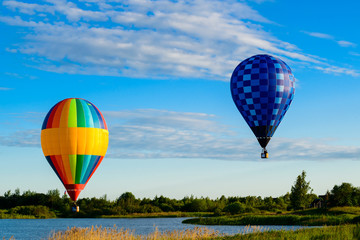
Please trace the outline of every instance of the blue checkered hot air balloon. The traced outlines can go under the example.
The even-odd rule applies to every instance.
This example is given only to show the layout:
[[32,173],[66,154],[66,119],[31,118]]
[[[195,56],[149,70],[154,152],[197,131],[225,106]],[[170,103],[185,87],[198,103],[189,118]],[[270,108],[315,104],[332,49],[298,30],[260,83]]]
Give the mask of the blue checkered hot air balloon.
[[261,157],[268,158],[266,147],[271,138],[279,125],[290,105],[294,96],[295,86],[295,79],[288,65],[278,58],[268,55],[255,55],[241,62],[235,69],[231,78],[231,92],[234,103],[256,137],[263,150]]

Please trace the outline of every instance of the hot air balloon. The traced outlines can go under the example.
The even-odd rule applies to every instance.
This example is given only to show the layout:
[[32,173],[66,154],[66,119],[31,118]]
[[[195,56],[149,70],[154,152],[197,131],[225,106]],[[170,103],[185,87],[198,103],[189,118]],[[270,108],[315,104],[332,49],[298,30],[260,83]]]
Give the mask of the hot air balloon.
[[233,72],[230,85],[232,97],[235,104],[241,114],[253,132],[262,148],[261,158],[268,158],[268,154],[266,147],[283,118],[291,103],[294,96],[295,86],[295,79],[288,65],[278,58],[268,55],[255,55],[243,61],[237,66]]
[[65,187],[67,192],[77,208],[76,203],[77,198],[104,158],[108,145],[109,132],[104,117],[95,105],[86,100],[77,98],[69,98],[59,102],[48,112],[43,123],[41,133],[41,143],[43,152],[49,164]]

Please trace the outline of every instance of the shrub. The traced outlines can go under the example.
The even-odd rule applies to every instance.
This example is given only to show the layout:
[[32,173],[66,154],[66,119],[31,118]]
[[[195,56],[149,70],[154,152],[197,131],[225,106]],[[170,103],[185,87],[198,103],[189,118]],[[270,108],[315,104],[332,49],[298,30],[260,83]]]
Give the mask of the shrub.
[[234,202],[229,204],[225,206],[224,211],[225,212],[227,212],[233,215],[236,214],[238,214],[246,212],[246,205],[237,201],[238,202]]
[[10,209],[9,213],[12,215],[16,214],[25,215],[29,215],[34,216],[37,218],[56,218],[56,217],[55,213],[51,211],[48,207],[39,205],[40,206],[36,206],[30,205],[32,206],[18,206],[11,209]]

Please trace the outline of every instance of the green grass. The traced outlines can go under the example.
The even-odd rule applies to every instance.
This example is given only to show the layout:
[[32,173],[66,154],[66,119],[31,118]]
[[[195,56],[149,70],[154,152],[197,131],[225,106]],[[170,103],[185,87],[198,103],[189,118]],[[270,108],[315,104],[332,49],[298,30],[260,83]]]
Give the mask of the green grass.
[[339,216],[328,216],[324,215],[314,216],[307,216],[289,215],[275,216],[277,215],[270,216],[256,215],[251,216],[227,217],[215,217],[203,218],[187,219],[182,222],[189,224],[212,225],[299,225],[310,226],[333,225],[337,225],[349,223],[353,223],[353,217],[345,215]]
[[329,209],[329,212],[333,214],[342,214],[347,213],[349,214],[360,215],[360,207],[334,207]]
[[219,237],[212,239],[223,240],[270,240],[274,239],[279,240],[328,240],[343,240],[360,239],[360,225],[342,225],[340,226],[327,226],[316,228],[300,229],[295,231],[291,230],[289,231],[283,230],[279,231],[257,232],[249,234],[238,234],[233,236]]
[[0,219],[35,219],[35,216],[25,215],[20,214],[8,213],[8,211],[6,210],[1,210],[0,208]]
[[336,207],[329,209],[313,209],[301,211],[295,211],[278,214],[245,214],[232,216],[210,217],[203,217],[184,220],[183,223],[191,224],[210,225],[297,225],[312,226],[335,225],[358,223],[360,222],[360,207]]
[[0,209],[0,219],[27,219],[46,218],[56,218],[56,217],[55,213],[51,211],[48,207],[42,206],[18,206],[8,210],[4,210]]

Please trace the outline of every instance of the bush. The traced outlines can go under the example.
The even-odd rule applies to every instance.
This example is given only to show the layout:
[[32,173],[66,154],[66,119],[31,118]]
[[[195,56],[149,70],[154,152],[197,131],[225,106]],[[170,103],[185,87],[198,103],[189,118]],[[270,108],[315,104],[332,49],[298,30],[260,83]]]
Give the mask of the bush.
[[221,209],[217,207],[217,208],[214,209],[214,215],[216,216],[220,216],[222,213],[222,209]]
[[30,205],[32,206],[18,206],[11,209],[10,209],[9,213],[12,215],[18,214],[23,215],[29,215],[34,216],[37,218],[56,218],[56,217],[55,213],[51,211],[48,207],[39,205],[40,206],[36,206]]
[[360,216],[356,216],[358,217],[354,217],[352,220],[352,223],[360,224]]
[[160,205],[160,209],[165,212],[169,212],[174,211],[174,208],[173,207],[166,203],[161,203]]
[[238,214],[246,212],[246,205],[237,201],[238,202],[234,202],[229,204],[225,206],[224,211],[225,212],[227,212],[233,215],[236,214]]
[[152,204],[145,204],[146,205],[142,205],[140,208],[141,212],[144,213],[155,213],[162,212],[162,211],[159,207],[151,205]]

